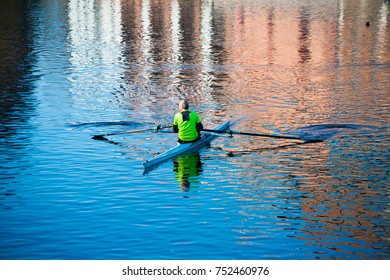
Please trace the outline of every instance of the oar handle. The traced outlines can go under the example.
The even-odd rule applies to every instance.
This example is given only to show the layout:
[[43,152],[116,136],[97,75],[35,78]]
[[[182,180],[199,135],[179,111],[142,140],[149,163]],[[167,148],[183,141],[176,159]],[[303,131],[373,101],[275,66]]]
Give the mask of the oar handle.
[[157,131],[160,130],[168,128],[172,128],[174,126],[172,125],[157,125],[156,129]]

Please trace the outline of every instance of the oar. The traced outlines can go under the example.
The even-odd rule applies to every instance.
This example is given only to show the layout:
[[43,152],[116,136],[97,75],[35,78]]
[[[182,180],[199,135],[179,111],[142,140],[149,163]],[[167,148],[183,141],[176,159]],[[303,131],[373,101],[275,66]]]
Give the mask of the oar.
[[173,126],[167,126],[159,125],[156,128],[152,128],[136,130],[124,131],[120,132],[103,134],[99,135],[94,135],[92,138],[92,139],[97,140],[108,140],[104,137],[110,136],[124,134],[129,134],[141,132],[153,130],[159,131],[160,130],[168,128],[170,128]]
[[[276,138],[287,139],[291,139],[307,141],[314,141],[312,140],[307,140],[300,138],[302,137],[295,136],[283,135],[267,134],[251,133],[247,132],[243,132],[228,130],[220,131],[222,130],[204,129],[203,130],[203,131],[210,132],[219,133],[223,133],[231,135],[235,134],[240,135],[254,136],[263,137]],[[319,140],[314,140],[317,141]]]

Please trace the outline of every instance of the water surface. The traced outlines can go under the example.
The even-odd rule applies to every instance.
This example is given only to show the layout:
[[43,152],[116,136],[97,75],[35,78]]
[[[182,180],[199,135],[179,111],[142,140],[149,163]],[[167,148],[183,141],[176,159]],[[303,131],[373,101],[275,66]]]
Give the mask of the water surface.
[[[389,139],[390,45],[389,4],[382,1],[327,1],[322,3],[313,0],[275,1],[154,1],[150,0],[30,1],[5,1],[0,18],[0,259],[386,259],[390,258],[389,235]],[[142,162],[174,145],[177,137],[171,133],[144,132],[109,136],[107,141],[92,140],[93,135],[154,127],[158,124],[170,124],[181,98],[187,98],[201,117],[205,127],[210,128],[228,119],[240,119],[234,130],[258,133],[307,133],[321,137],[327,141],[311,143],[271,138],[236,136],[232,138],[221,137],[214,141],[211,148],[163,164],[144,176]]]

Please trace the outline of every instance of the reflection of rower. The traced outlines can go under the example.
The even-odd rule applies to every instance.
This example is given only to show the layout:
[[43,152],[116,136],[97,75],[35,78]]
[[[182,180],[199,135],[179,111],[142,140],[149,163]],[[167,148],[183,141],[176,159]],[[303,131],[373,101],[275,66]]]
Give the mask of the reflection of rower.
[[199,153],[194,153],[192,154],[179,156],[178,158],[174,160],[174,172],[176,173],[176,177],[180,183],[181,190],[185,192],[189,190],[191,181],[194,182],[203,170],[202,167],[202,163],[200,159]]

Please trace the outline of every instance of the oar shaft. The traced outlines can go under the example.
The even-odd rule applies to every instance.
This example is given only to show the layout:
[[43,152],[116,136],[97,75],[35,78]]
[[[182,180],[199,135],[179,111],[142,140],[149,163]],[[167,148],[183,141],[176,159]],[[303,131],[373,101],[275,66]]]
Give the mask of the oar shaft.
[[104,134],[100,135],[96,135],[92,137],[92,139],[99,140],[104,139],[104,137],[109,136],[124,134],[128,134],[141,132],[153,130],[157,130],[155,131],[161,130],[166,128],[170,128],[173,126],[165,126],[159,125],[155,128],[152,128],[136,130],[123,131],[119,132]]
[[203,131],[218,133],[223,133],[232,135],[234,134],[241,135],[254,136],[263,137],[276,138],[287,139],[304,140],[300,138],[301,137],[295,136],[281,135],[267,134],[251,133],[247,132],[243,132],[228,130],[223,131],[219,130],[207,129],[203,129]]
[[296,136],[281,135],[267,134],[250,133],[244,132],[233,132],[233,134],[245,135],[252,136],[267,137],[274,138],[289,139],[293,139],[297,140],[297,139],[301,140],[301,138]]
[[119,132],[113,133],[104,134],[103,136],[110,136],[114,135],[127,134],[136,133],[150,130],[152,129],[142,129],[140,130],[132,130]]

